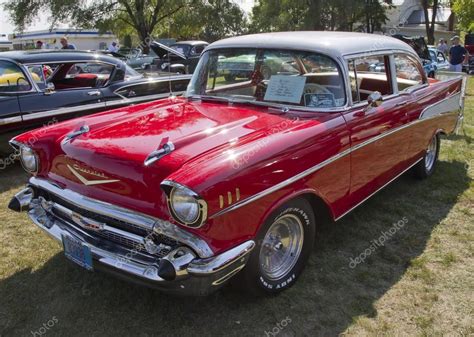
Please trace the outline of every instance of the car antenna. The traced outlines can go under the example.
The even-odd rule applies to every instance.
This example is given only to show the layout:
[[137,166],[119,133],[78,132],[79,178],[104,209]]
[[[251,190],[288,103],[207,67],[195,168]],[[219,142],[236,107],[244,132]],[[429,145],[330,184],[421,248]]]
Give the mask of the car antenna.
[[[170,94],[169,98],[175,98],[174,94],[173,93],[171,79],[171,66],[170,53],[168,50],[167,54],[168,68],[169,77],[168,78],[169,90]],[[171,21],[172,20],[168,19],[168,37],[170,36],[171,26]]]

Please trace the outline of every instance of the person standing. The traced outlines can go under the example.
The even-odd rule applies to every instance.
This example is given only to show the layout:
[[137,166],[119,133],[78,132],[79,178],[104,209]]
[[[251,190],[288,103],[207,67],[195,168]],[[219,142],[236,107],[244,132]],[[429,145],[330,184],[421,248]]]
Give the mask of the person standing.
[[108,50],[109,52],[113,52],[117,53],[119,51],[119,47],[117,43],[118,42],[113,41],[109,47],[108,46]]
[[43,47],[43,42],[40,40],[39,39],[36,43],[36,48],[34,49],[42,49]]
[[455,36],[451,38],[452,44],[452,46],[449,51],[449,57],[450,69],[448,70],[455,72],[462,72],[462,64],[468,62],[469,56],[468,51],[460,44],[460,40],[459,36]]
[[76,48],[73,44],[69,44],[67,39],[66,37],[62,37],[60,40],[60,42],[62,46],[61,50],[62,49],[66,49],[75,50]]
[[447,44],[447,41],[443,39],[440,39],[437,48],[438,51],[444,53],[442,54],[447,55],[449,50],[449,48]]

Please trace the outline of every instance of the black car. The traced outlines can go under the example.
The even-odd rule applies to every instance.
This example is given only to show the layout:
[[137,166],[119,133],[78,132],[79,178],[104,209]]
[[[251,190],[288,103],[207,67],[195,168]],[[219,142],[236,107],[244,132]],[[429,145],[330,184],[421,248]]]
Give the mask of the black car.
[[208,45],[208,43],[204,41],[183,41],[170,45],[169,47],[163,44],[156,42],[151,43],[150,47],[159,58],[155,59],[154,64],[158,71],[168,72],[182,74],[192,74],[196,67],[202,53]]
[[190,79],[189,75],[177,75],[154,78],[146,78],[128,66],[121,60],[101,53],[78,51],[14,51],[0,53],[0,153],[10,153],[8,142],[13,136],[30,129],[47,125],[53,121],[59,121],[118,107],[163,98],[170,95],[170,91],[174,94],[181,94],[185,91]]

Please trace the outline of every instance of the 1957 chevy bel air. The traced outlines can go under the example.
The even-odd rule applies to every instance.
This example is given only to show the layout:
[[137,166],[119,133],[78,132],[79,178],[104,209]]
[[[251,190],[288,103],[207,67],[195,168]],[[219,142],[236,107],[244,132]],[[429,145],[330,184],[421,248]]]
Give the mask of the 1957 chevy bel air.
[[[125,278],[172,292],[203,295],[215,290],[232,278],[249,291],[265,294],[279,292],[293,285],[302,271],[313,248],[316,226],[325,219],[338,220],[410,168],[420,179],[434,174],[440,145],[440,136],[454,131],[462,119],[464,82],[460,77],[444,81],[428,80],[417,55],[407,44],[389,37],[356,33],[318,32],[291,32],[240,36],[219,41],[206,48],[188,87],[185,97],[165,99],[117,109],[57,124],[39,132],[32,131],[14,138],[10,144],[20,150],[23,167],[32,174],[27,187],[11,200],[9,207],[17,211],[26,210],[34,223],[62,243],[67,257],[88,270],[105,270]],[[230,59],[253,59],[252,76],[223,76],[221,63]],[[38,139],[31,147],[27,142],[32,136]],[[261,69],[271,69],[271,74],[263,75]],[[381,62],[385,67],[370,67]]]

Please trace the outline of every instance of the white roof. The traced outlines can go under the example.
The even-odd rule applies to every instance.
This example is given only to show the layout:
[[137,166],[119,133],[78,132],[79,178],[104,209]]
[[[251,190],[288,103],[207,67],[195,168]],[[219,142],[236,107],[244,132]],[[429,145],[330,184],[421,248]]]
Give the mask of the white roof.
[[266,48],[315,51],[335,57],[339,57],[351,54],[384,50],[400,50],[408,52],[416,56],[416,54],[410,46],[404,42],[388,36],[373,34],[346,32],[320,31],[299,31],[297,32],[280,32],[245,35],[224,39],[211,44],[207,49],[222,48]]

